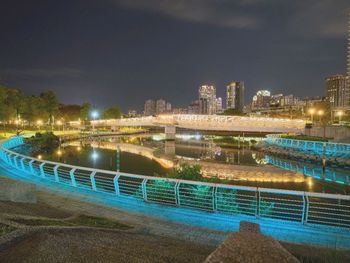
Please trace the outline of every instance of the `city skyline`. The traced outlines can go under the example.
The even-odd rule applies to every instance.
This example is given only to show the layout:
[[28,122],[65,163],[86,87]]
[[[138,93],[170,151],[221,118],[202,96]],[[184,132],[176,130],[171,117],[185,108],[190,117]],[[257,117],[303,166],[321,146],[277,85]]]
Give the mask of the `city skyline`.
[[[187,1],[178,6],[170,3],[161,5],[159,1],[137,1],[132,4],[128,1],[76,1],[52,3],[40,2],[20,5],[15,1],[5,1],[1,27],[5,41],[0,44],[0,84],[21,89],[28,94],[37,94],[48,89],[54,90],[65,104],[90,101],[98,107],[119,104],[124,111],[135,108],[141,110],[146,99],[161,97],[180,107],[186,107],[197,95],[197,87],[205,82],[217,87],[217,96],[224,98],[227,82],[240,79],[246,83],[245,100],[247,103],[257,91],[266,89],[275,94],[281,93],[299,96],[324,96],[324,78],[337,73],[346,74],[347,18],[349,7],[347,1],[339,0],[335,6],[333,1],[326,0],[321,3],[278,3],[274,1],[239,1],[222,5],[203,0],[197,7],[202,16],[196,17],[191,8],[193,1]],[[272,5],[279,9],[278,15],[270,12]],[[324,13],[325,19],[319,19],[319,13]]]

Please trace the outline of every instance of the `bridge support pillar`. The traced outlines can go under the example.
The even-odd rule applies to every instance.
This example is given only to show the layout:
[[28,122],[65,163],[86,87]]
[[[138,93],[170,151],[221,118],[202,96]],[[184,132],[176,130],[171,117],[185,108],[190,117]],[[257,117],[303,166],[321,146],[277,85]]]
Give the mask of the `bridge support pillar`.
[[175,140],[176,129],[175,125],[166,125],[165,128],[165,139],[168,140]]

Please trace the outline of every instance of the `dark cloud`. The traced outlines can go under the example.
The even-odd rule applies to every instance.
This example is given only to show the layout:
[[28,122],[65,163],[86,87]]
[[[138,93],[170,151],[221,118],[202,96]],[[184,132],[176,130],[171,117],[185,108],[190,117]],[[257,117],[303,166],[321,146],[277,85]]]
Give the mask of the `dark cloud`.
[[192,22],[212,24],[227,27],[243,29],[250,29],[258,27],[261,23],[261,22],[257,16],[247,13],[240,12],[242,8],[256,4],[261,3],[261,0],[176,0],[116,0],[112,0],[117,4],[125,7],[143,10],[170,16],[179,19]]

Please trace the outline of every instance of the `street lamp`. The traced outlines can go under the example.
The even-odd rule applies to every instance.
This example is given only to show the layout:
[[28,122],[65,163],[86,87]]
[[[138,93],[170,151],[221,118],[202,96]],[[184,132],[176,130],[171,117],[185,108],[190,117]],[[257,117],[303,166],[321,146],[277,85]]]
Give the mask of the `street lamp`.
[[41,130],[41,126],[43,123],[43,121],[41,120],[37,120],[37,122],[36,122],[38,126],[39,130],[40,132]]
[[308,109],[310,110],[308,111],[311,116],[311,121],[313,124],[313,116],[315,112],[315,109],[314,108],[310,108],[312,109]]
[[342,111],[338,111],[337,114],[339,118],[339,125],[341,123],[341,119],[344,114],[344,112]]
[[95,110],[91,112],[91,116],[93,120],[92,124],[93,126],[93,132],[95,130],[94,121],[99,117],[99,113]]
[[319,115],[319,121],[321,122],[322,117],[324,113],[324,111],[322,110],[318,110],[317,114]]

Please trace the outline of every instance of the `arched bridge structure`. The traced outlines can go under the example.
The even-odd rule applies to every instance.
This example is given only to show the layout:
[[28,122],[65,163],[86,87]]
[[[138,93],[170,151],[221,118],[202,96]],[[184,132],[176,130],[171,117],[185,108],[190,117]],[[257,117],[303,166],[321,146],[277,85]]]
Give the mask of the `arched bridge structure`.
[[[305,127],[305,121],[298,119],[285,119],[277,118],[257,117],[235,116],[211,115],[201,115],[180,114],[176,115],[165,115],[129,118],[102,120],[95,120],[90,123],[95,127],[112,127],[112,128],[124,126],[146,126],[171,127],[181,128],[193,130],[214,131],[251,132],[276,133],[302,133]],[[79,126],[80,122],[71,122],[71,126]]]

